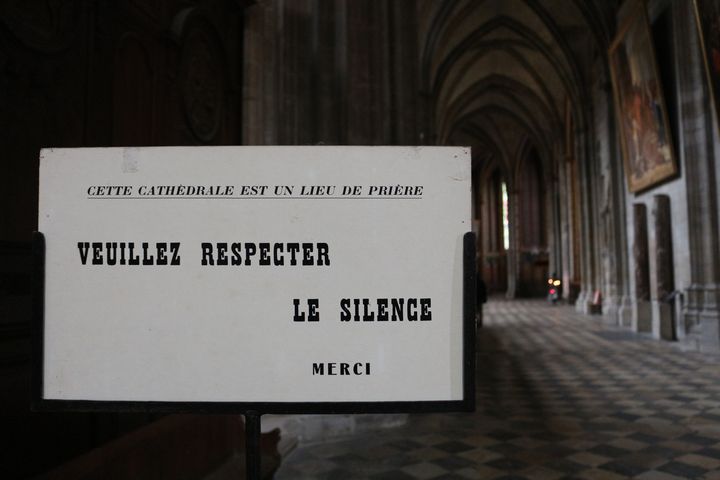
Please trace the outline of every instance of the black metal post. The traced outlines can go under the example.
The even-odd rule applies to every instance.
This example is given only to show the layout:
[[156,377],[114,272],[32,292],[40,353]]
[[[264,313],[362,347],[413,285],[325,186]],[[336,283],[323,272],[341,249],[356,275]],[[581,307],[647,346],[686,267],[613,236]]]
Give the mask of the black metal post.
[[33,264],[32,278],[33,286],[33,308],[32,313],[33,317],[32,330],[33,344],[32,367],[32,402],[31,409],[36,410],[43,398],[44,379],[43,381],[44,345],[44,298],[45,276],[45,236],[40,232],[34,232],[32,240]]
[[477,307],[476,298],[477,291],[476,284],[476,235],[472,232],[468,232],[464,235],[463,242],[464,249],[463,262],[464,277],[463,286],[463,299],[464,343],[463,348],[464,368],[463,366],[464,411],[475,411],[476,407],[475,375],[476,367],[476,355],[475,351],[476,333],[475,311]]
[[247,480],[261,480],[261,463],[260,446],[261,424],[261,414],[255,411],[249,411],[244,414],[245,420],[246,450],[246,474]]

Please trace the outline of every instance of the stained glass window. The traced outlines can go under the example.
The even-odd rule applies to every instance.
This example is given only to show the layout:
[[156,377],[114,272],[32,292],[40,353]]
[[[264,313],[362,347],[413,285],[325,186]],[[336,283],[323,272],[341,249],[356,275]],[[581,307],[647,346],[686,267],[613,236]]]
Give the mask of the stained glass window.
[[509,248],[509,218],[508,197],[506,183],[502,181],[501,188],[502,210],[503,238],[503,248],[508,251]]

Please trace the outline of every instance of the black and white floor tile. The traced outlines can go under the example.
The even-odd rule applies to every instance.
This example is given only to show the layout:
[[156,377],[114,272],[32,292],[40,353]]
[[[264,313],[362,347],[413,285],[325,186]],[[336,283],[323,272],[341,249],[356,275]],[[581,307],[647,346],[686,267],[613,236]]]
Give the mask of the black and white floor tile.
[[479,331],[477,363],[477,412],[470,414],[412,415],[404,427],[320,445],[300,446],[288,456],[275,476],[276,480],[305,479],[387,479],[391,480],[452,479],[554,480],[559,479],[720,479],[720,358],[681,350],[674,344],[651,339],[604,323],[602,317],[577,314],[570,306],[552,306],[540,301],[491,301],[485,308],[485,326]]

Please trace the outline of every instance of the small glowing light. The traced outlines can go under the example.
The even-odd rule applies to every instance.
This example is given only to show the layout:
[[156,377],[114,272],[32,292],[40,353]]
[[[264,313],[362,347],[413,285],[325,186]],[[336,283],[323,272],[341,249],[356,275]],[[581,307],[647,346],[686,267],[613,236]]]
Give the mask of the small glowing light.
[[548,284],[551,285],[553,284],[553,279],[551,278],[549,279],[548,280]]
[[559,280],[555,280],[553,283],[554,286],[559,286],[561,285],[561,281]]
[[556,292],[556,290],[554,289],[550,289],[550,294],[555,294]]

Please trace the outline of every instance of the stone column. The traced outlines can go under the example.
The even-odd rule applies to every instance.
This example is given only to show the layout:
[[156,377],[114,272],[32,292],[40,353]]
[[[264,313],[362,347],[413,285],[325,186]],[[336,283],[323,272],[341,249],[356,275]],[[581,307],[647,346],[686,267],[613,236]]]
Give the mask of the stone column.
[[595,227],[593,184],[593,180],[597,178],[597,174],[594,164],[595,160],[590,145],[591,141],[589,129],[589,122],[585,122],[585,130],[577,139],[578,164],[580,177],[579,182],[581,209],[580,241],[582,253],[580,270],[582,287],[576,305],[576,310],[583,313],[590,313],[589,304],[593,298],[595,288],[595,252],[596,244],[594,239]]
[[242,131],[242,143],[252,145],[273,144],[277,143],[275,115],[277,108],[275,67],[276,63],[277,41],[276,31],[278,14],[274,3],[264,3],[251,6],[244,11],[245,23],[243,47],[243,78]]
[[418,93],[421,87],[419,60],[417,4],[414,0],[395,0],[387,3],[391,33],[390,45],[391,56],[389,60],[392,73],[390,77],[391,96],[393,103],[390,112],[392,119],[390,123],[391,135],[391,143],[401,145],[415,145],[420,141],[418,132],[421,128],[421,110],[419,106],[420,100]]
[[635,284],[635,295],[633,305],[632,327],[634,331],[643,332],[652,332],[652,314],[650,300],[650,282],[649,265],[648,242],[647,219],[647,210],[645,205],[641,203],[637,203],[633,205],[633,213],[634,241],[632,250],[633,256],[633,264]]
[[567,298],[566,290],[568,290],[569,284],[567,280],[565,264],[564,247],[564,232],[565,220],[562,214],[565,197],[562,186],[564,179],[561,172],[563,164],[562,145],[556,142],[551,153],[555,160],[551,163],[553,170],[543,166],[544,185],[550,186],[545,193],[545,200],[546,218],[545,225],[540,227],[546,229],[546,243],[548,251],[548,275],[554,271],[562,280],[562,286],[563,298]]
[[389,101],[388,54],[390,50],[387,25],[388,13],[384,3],[367,0],[346,1],[347,11],[347,70],[346,85],[348,102],[347,119],[347,140],[349,144],[389,144]]
[[315,89],[317,97],[314,101],[315,127],[313,142],[319,142],[330,145],[343,143],[345,102],[339,100],[345,98],[343,63],[346,51],[346,34],[345,30],[347,22],[344,12],[345,3],[333,0],[315,0],[314,5],[313,20],[314,24],[315,40],[313,64],[315,69]]
[[[630,327],[632,321],[632,303],[630,295],[630,260],[627,248],[628,242],[628,233],[626,200],[626,184],[621,151],[619,142],[615,141],[615,147],[611,151],[611,193],[613,200],[613,222],[612,253],[615,257],[613,268],[609,274],[615,299],[617,325]],[[609,109],[608,135],[612,138],[618,139],[616,117],[613,110]],[[608,105],[613,105],[613,94],[609,78],[606,78],[607,82],[605,91]]]
[[681,154],[686,184],[691,284],[685,292],[683,328],[687,330],[688,340],[697,343],[702,350],[716,353],[720,352],[720,245],[718,210],[717,169],[716,160],[718,149],[717,124],[713,122],[712,104],[699,44],[696,20],[691,2],[673,2],[673,28],[675,32],[675,50],[682,53],[681,58],[677,59],[680,113],[683,121],[681,132]]
[[595,68],[598,74],[593,94],[596,139],[613,139],[609,141],[597,141],[595,151],[597,164],[600,171],[596,184],[598,188],[596,192],[598,226],[596,236],[598,259],[597,285],[602,294],[602,313],[610,317],[616,325],[630,326],[632,313],[627,295],[628,257],[626,232],[625,199],[624,179],[619,145],[616,134],[615,116],[612,90],[605,65],[598,63]]
[[560,257],[562,260],[562,269],[557,273],[561,275],[563,288],[562,292],[564,300],[569,300],[570,296],[570,288],[572,277],[571,271],[572,267],[571,226],[571,215],[573,206],[571,201],[570,174],[571,169],[568,155],[564,155],[557,161],[558,167],[558,194],[561,207],[559,212],[560,232],[559,245]]

